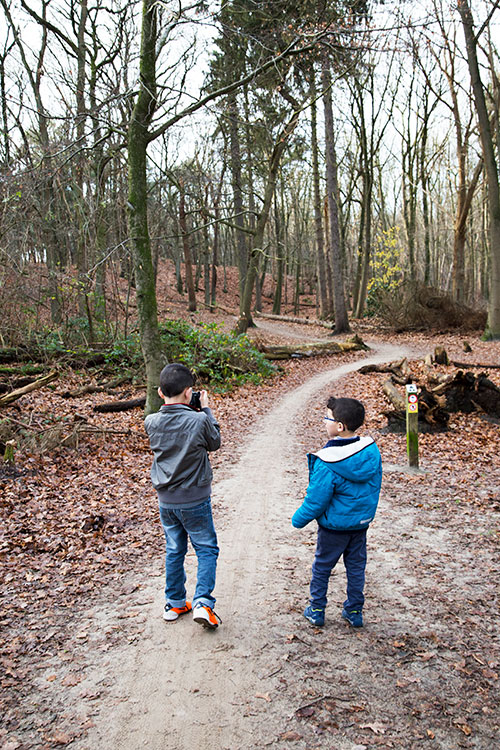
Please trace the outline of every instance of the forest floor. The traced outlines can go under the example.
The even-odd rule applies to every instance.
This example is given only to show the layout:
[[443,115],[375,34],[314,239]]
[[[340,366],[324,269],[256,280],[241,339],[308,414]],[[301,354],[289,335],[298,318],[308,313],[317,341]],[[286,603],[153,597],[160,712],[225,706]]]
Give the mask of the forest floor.
[[[420,471],[407,469],[405,436],[384,432],[386,403],[380,389],[385,375],[356,373],[362,363],[392,361],[406,355],[414,366],[437,345],[445,345],[452,359],[485,364],[500,363],[500,344],[481,343],[479,333],[466,335],[473,351],[465,355],[460,335],[396,335],[359,326],[358,331],[372,350],[288,363],[280,376],[262,386],[246,386],[227,396],[213,396],[211,404],[222,426],[223,446],[214,456],[213,506],[220,548],[215,608],[224,623],[214,633],[203,630],[187,616],[174,623],[163,622],[163,541],[154,494],[149,483],[150,453],[138,410],[120,415],[95,415],[92,405],[109,397],[100,394],[69,402],[61,397],[63,389],[84,381],[83,373],[73,373],[55,389],[29,395],[2,413],[15,418],[30,411],[35,421],[52,412],[77,413],[96,425],[116,433],[82,434],[78,443],[18,457],[16,470],[0,476],[4,530],[0,545],[2,557],[2,693],[4,722],[0,732],[0,750],[44,750],[67,746],[75,750],[187,749],[205,742],[225,750],[261,748],[360,750],[367,748],[493,749],[500,746],[500,632],[498,627],[500,579],[500,438],[498,425],[478,413],[452,415],[449,432],[420,436]],[[317,629],[303,619],[315,542],[314,523],[302,530],[293,529],[289,519],[302,500],[307,483],[306,453],[325,443],[323,423],[326,397],[331,394],[362,398],[369,416],[363,430],[377,439],[384,462],[383,490],[377,517],[370,530],[364,629],[354,631],[339,617],[346,583],[341,563],[331,579],[326,626]],[[323,329],[265,321],[253,335],[276,341],[332,337]],[[193,591],[196,559],[191,551],[187,557],[188,588]],[[500,370],[490,370],[490,377],[500,386]]]

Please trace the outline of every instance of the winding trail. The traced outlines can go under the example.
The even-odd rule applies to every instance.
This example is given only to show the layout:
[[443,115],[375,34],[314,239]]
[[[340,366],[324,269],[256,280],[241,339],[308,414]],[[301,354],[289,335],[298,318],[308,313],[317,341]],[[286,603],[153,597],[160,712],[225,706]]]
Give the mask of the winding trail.
[[[294,431],[301,429],[295,418],[311,399],[324,394],[327,385],[357,370],[362,364],[381,363],[409,354],[400,348],[379,344],[369,357],[318,374],[296,389],[285,394],[248,438],[238,462],[228,470],[228,477],[214,485],[215,518],[221,552],[218,565],[216,609],[224,623],[216,632],[207,632],[185,617],[170,625],[161,620],[163,582],[157,574],[142,588],[144,629],[139,640],[113,651],[107,664],[96,664],[96,674],[87,678],[88,689],[103,679],[111,688],[111,695],[104,699],[87,736],[72,747],[132,750],[147,746],[148,750],[189,750],[209,742],[210,746],[227,750],[269,746],[269,722],[277,727],[289,708],[284,697],[270,698],[269,693],[282,656],[275,632],[277,602],[286,601],[287,565],[292,567],[298,540],[291,535],[290,517],[297,504],[295,472],[303,474],[304,454]],[[106,610],[93,615],[102,626],[113,621],[112,602]],[[194,580],[195,557],[187,556],[188,587]],[[221,505],[227,509],[224,525],[217,521],[217,507]]]

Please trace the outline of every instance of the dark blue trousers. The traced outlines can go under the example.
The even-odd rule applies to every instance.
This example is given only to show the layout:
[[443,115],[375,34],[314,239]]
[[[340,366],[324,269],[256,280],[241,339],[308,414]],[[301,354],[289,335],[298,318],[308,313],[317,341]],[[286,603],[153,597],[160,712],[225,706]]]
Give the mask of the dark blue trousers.
[[348,610],[361,610],[364,603],[364,591],[366,559],[366,541],[367,529],[352,531],[334,531],[318,526],[316,554],[312,568],[312,577],[310,585],[310,603],[313,608],[325,608],[327,603],[327,595],[329,580],[332,571],[342,555],[347,576],[347,598],[343,606]]

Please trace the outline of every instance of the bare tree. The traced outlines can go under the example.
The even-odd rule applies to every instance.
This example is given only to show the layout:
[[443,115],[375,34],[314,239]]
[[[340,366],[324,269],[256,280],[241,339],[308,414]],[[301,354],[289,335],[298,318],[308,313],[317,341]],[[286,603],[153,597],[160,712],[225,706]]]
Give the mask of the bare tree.
[[333,281],[335,324],[335,333],[342,333],[350,330],[345,295],[343,265],[339,220],[339,196],[337,166],[337,159],[335,149],[335,143],[332,100],[332,85],[329,60],[326,56],[322,62],[322,81],[325,122],[326,176],[327,190],[329,243],[331,254],[331,266]]
[[498,159],[495,149],[495,140],[488,110],[485,89],[480,70],[478,58],[478,41],[500,4],[497,0],[490,4],[490,11],[487,19],[478,31],[474,31],[474,21],[468,0],[459,0],[457,7],[462,23],[466,43],[467,59],[478,120],[485,172],[488,186],[489,231],[491,263],[491,275],[487,335],[491,339],[500,339],[500,184]]

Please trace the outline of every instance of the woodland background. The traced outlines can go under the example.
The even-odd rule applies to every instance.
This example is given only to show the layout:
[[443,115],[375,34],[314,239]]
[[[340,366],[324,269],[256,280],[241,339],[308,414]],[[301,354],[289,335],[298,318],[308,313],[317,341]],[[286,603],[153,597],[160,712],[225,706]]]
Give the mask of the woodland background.
[[[232,265],[239,271],[239,318],[235,331],[244,333],[261,304],[262,287],[272,285],[273,312],[283,312],[284,297],[299,312],[334,320],[336,332],[348,331],[349,317],[378,312],[405,328],[430,324],[421,310],[436,308],[436,290],[467,309],[453,312],[455,320],[479,311],[488,336],[500,335],[500,250],[498,2],[449,3],[267,2],[196,3],[172,6],[167,2],[119,3],[1,1],[4,20],[0,59],[1,136],[0,141],[0,254],[0,335],[5,346],[33,340],[55,349],[113,343],[135,332],[140,340],[148,384],[147,411],[157,406],[155,388],[164,358],[159,334],[156,277],[159,264],[166,259],[175,265],[178,291],[185,292],[188,309],[218,305],[216,278]],[[204,288],[203,302],[196,302],[196,288]]]

